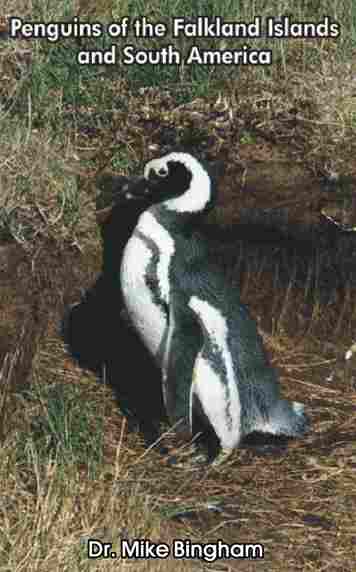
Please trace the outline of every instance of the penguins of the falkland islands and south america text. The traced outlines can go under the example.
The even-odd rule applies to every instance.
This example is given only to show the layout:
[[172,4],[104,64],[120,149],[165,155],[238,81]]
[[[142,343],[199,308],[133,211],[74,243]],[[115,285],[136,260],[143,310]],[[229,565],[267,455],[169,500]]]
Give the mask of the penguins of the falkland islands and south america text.
[[213,464],[218,465],[231,454],[245,436],[255,431],[292,437],[302,436],[307,430],[309,424],[302,404],[281,398],[278,375],[268,362],[255,322],[239,299],[239,293],[230,286],[222,270],[209,254],[208,246],[196,230],[200,219],[215,204],[217,188],[213,178],[204,164],[189,154],[178,152],[153,160],[146,164],[140,190],[155,203],[139,217],[138,223],[124,251],[120,275],[123,299],[131,320],[162,372],[164,401],[169,419],[182,432],[192,435],[193,419],[196,414],[203,417],[218,438],[221,449]]

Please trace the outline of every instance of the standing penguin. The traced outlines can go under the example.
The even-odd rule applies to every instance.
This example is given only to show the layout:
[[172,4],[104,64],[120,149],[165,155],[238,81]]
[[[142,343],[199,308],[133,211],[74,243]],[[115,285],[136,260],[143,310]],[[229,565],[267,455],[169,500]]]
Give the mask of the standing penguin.
[[161,158],[150,161],[145,167],[140,189],[147,198],[151,196],[155,204],[140,216],[137,226],[124,251],[120,272],[123,300],[133,325],[162,372],[164,401],[170,421],[178,425],[182,433],[191,435],[194,415],[201,415],[219,439],[221,451],[213,464],[219,464],[228,457],[244,436],[255,431],[294,437],[304,435],[308,425],[303,405],[282,399],[277,374],[268,362],[255,323],[239,299],[238,291],[231,289],[220,267],[209,254],[209,247],[197,230],[197,223],[216,202],[216,185],[207,168],[189,153],[171,153]]

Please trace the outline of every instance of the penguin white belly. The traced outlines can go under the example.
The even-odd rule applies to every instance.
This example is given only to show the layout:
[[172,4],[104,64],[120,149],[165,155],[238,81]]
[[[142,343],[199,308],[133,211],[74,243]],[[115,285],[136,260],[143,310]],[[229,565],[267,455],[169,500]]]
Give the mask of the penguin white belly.
[[127,244],[124,253],[120,273],[121,286],[125,304],[132,323],[142,339],[144,344],[153,356],[156,357],[167,326],[167,319],[161,307],[157,304],[155,304],[150,290],[145,279],[149,266],[152,261],[152,253],[150,249],[140,237],[133,235]]
[[[241,405],[237,382],[233,365],[233,361],[227,341],[227,325],[224,317],[219,310],[204,300],[192,295],[189,305],[197,315],[204,333],[204,341],[202,350],[198,354],[194,367],[192,389],[199,399],[204,412],[220,440],[222,448],[228,450],[237,446],[241,438]],[[221,366],[217,371],[216,366],[221,362]]]

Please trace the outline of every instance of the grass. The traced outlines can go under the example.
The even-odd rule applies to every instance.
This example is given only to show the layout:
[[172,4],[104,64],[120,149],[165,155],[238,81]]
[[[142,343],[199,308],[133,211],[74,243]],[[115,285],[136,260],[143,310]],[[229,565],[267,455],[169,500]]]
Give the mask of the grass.
[[2,177],[3,184],[2,197],[2,233],[11,235],[18,242],[30,248],[37,244],[36,240],[44,236],[51,236],[59,241],[67,240],[76,243],[82,232],[86,233],[88,229],[84,230],[86,224],[79,216],[81,206],[89,200],[78,191],[76,174],[68,172],[69,166],[75,164],[73,144],[70,138],[59,141],[54,132],[49,128],[38,130],[28,126],[27,120],[17,121],[13,118],[4,124],[1,140],[5,161]]
[[[75,63],[79,48],[109,46],[109,39],[51,42],[0,39],[0,266],[2,285],[0,296],[0,356],[10,355],[9,338],[15,342],[24,316],[31,315],[36,328],[36,306],[26,306],[34,291],[42,312],[49,292],[41,264],[45,265],[53,284],[48,301],[49,322],[33,350],[35,358],[8,397],[6,360],[0,364],[0,410],[2,414],[0,456],[0,571],[97,570],[125,569],[129,563],[99,559],[89,563],[86,552],[88,538],[99,538],[118,546],[119,538],[146,538],[171,545],[175,537],[203,542],[262,542],[266,552],[265,562],[218,561],[211,567],[196,560],[141,561],[133,564],[140,570],[246,569],[295,570],[353,570],[355,558],[355,364],[342,358],[354,339],[356,322],[353,251],[353,236],[324,233],[319,241],[319,204],[353,192],[356,173],[356,120],[355,85],[356,7],[352,1],[293,2],[198,2],[150,2],[48,2],[5,0],[3,13],[41,21],[70,19],[73,15],[103,21],[144,16],[170,24],[171,16],[220,15],[228,19],[250,21],[256,16],[291,15],[297,20],[319,21],[327,14],[340,23],[343,32],[338,40],[251,40],[248,45],[273,48],[273,67],[142,66],[80,67]],[[64,302],[75,299],[81,287],[91,283],[100,267],[100,242],[95,217],[96,191],[90,183],[97,172],[110,168],[120,173],[137,173],[144,161],[179,144],[208,158],[222,158],[228,167],[216,212],[209,218],[212,226],[236,231],[238,223],[264,223],[286,228],[298,242],[288,247],[278,241],[258,242],[242,237],[226,265],[228,274],[259,323],[271,359],[280,372],[284,392],[289,398],[305,402],[312,419],[312,433],[302,441],[289,444],[288,450],[264,456],[258,450],[242,447],[220,471],[210,469],[198,475],[173,469],[169,462],[176,449],[170,432],[164,438],[170,453],[163,457],[156,448],[148,449],[120,412],[109,388],[71,362],[58,335],[58,323]],[[172,38],[150,40],[129,38],[139,47],[159,48]],[[3,248],[10,244],[25,250],[27,266],[17,254],[6,259]],[[325,191],[321,181],[336,175],[349,182],[346,192],[342,182]],[[185,54],[194,40],[183,38],[171,40]],[[221,48],[222,40],[204,40],[199,45]],[[228,40],[228,47],[237,48],[241,42]]]
[[47,386],[35,386],[25,401],[24,405],[27,411],[38,410],[25,434],[20,437],[20,441],[23,445],[23,451],[18,454],[24,458],[24,465],[32,464],[35,460],[39,467],[46,462],[52,462],[59,467],[66,464],[72,465],[76,463],[87,466],[89,475],[94,474],[102,459],[102,418],[100,414],[94,427],[90,426],[88,411],[83,410],[81,399],[81,392],[77,386],[55,384]]

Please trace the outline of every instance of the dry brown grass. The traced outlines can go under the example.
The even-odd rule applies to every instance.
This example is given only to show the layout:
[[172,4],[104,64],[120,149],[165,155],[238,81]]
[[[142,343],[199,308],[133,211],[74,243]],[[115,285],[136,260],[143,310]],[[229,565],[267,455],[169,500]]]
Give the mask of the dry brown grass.
[[[8,569],[20,570],[37,562],[38,570],[60,569],[63,565],[78,570],[86,570],[85,537],[98,538],[117,546],[119,538],[149,538],[154,541],[172,543],[173,538],[186,538],[194,541],[213,542],[221,538],[226,542],[260,542],[265,546],[266,558],[265,563],[240,563],[248,570],[257,570],[267,565],[272,570],[328,569],[352,570],[356,529],[354,517],[355,423],[355,394],[350,387],[324,383],[331,360],[316,360],[316,353],[279,346],[283,386],[289,397],[305,401],[312,418],[312,432],[306,439],[289,445],[289,450],[265,456],[250,448],[241,449],[220,471],[209,469],[200,473],[180,471],[169,466],[167,458],[146,450],[137,434],[127,432],[127,426],[106,388],[100,388],[69,361],[52,330],[38,353],[33,372],[35,384],[79,384],[80,394],[94,427],[98,414],[104,421],[104,458],[95,479],[87,478],[85,466],[72,466],[65,471],[52,459],[41,465],[36,454],[36,443],[28,429],[33,418],[41,414],[36,403],[18,410],[17,427],[9,435],[2,448],[3,531],[2,541],[9,552]],[[29,452],[27,464],[15,459],[17,432],[21,429],[26,438]],[[94,569],[120,569],[120,563],[99,561]],[[237,562],[216,562],[219,570],[234,570]],[[153,563],[150,568],[160,570],[164,563]],[[216,506],[216,512],[207,511],[208,504]],[[183,571],[193,564],[180,563]]]

